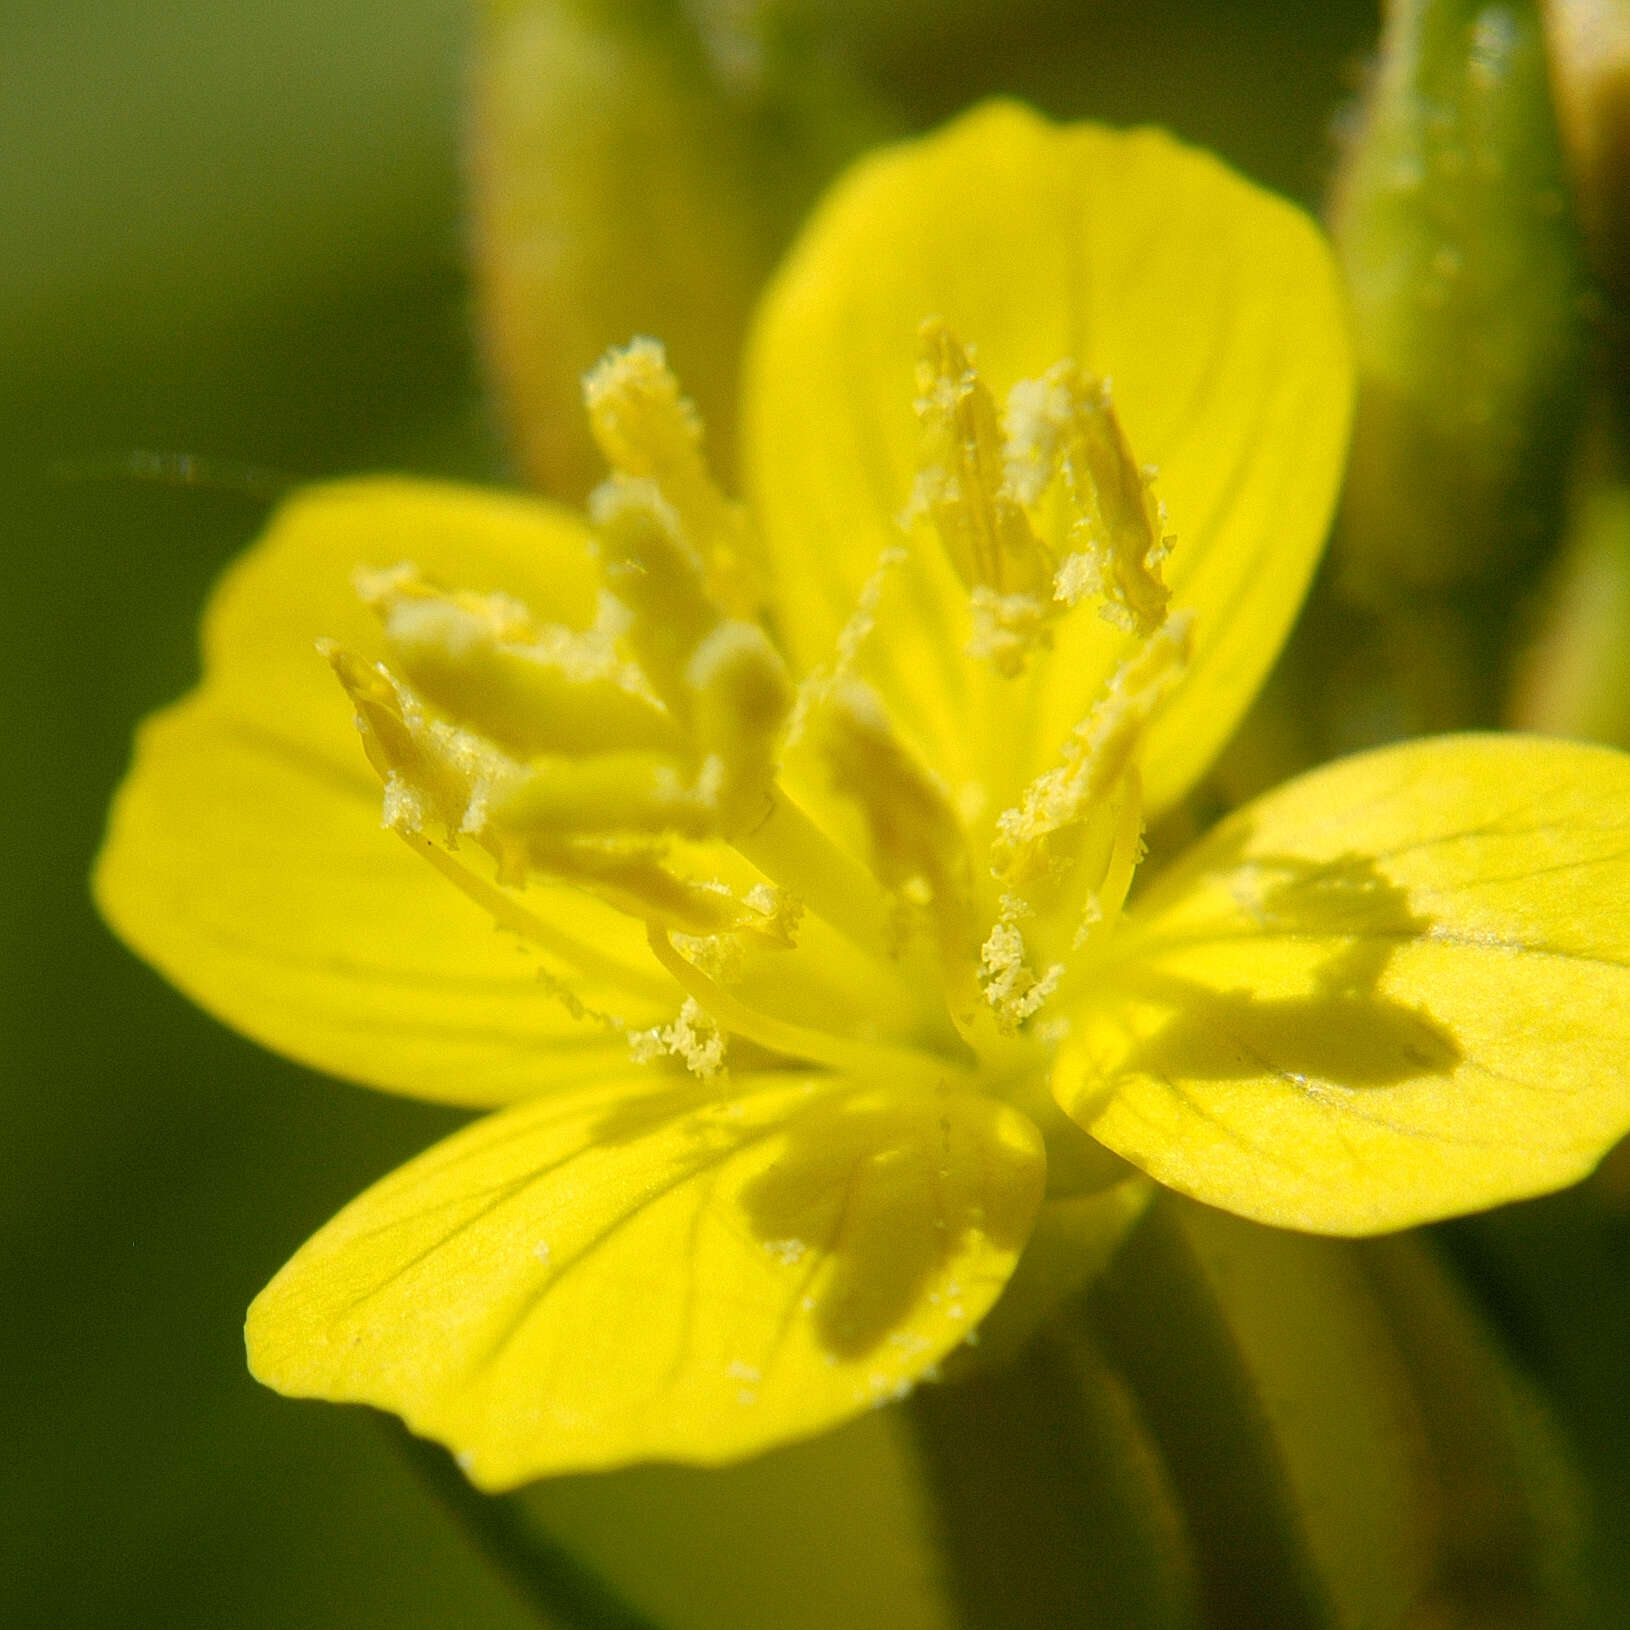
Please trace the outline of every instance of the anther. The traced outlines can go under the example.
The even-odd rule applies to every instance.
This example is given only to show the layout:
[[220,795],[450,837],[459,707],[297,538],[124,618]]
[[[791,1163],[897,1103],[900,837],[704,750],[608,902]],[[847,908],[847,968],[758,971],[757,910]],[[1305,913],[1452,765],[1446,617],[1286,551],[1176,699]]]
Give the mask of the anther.
[[1002,441],[994,399],[976,372],[969,356],[942,319],[933,318],[920,326],[916,409],[921,429],[918,470],[907,515],[930,518],[956,571],[970,591],[982,588],[998,596],[1035,596],[1043,603],[1051,598],[1053,558],[1032,527],[1025,510],[1005,489]]
[[1062,468],[1075,514],[1068,536],[1070,552],[1054,577],[1053,597],[1069,606],[1089,593],[1103,596],[1103,614],[1118,625],[1147,638],[1164,619],[1170,594],[1158,570],[1173,541],[1164,534],[1164,514],[1152,491],[1153,474],[1138,465],[1113,405],[1110,383],[1063,360],[1037,380],[1020,381],[1009,393],[1006,418],[1005,478],[1008,490],[1025,503],[1036,504]]
[[991,851],[991,872],[1006,885],[1019,889],[1057,873],[1063,851],[1076,848],[1084,825],[1098,815],[1127,792],[1128,777],[1135,775],[1137,754],[1153,715],[1185,671],[1189,651],[1191,619],[1185,615],[1174,617],[1117,670],[1105,692],[1066,742],[1062,763],[1027,785],[1019,804],[1000,815]]
[[[1107,688],[1066,744],[1060,764],[1031,781],[1017,805],[999,815],[990,851],[990,871],[1005,892],[998,930],[986,947],[1001,960],[987,967],[985,985],[999,1020],[1015,1022],[1030,1015],[1032,996],[1053,973],[1033,974],[1024,941],[1063,976],[1064,965],[1117,917],[1142,854],[1142,787],[1138,761],[1151,719],[1184,672],[1189,646],[1189,616],[1175,616],[1118,669]],[[1028,919],[1021,935],[1017,925],[1021,917]]]
[[659,342],[642,338],[610,353],[583,378],[584,398],[593,434],[611,469],[622,475],[651,481],[674,512],[684,535],[702,563],[710,592],[730,615],[751,616],[757,606],[750,578],[750,531],[744,507],[725,498],[713,480],[702,453],[702,425],[694,406],[682,393]]
[[625,636],[651,683],[686,736],[701,799],[714,811],[719,831],[728,837],[763,816],[781,735],[793,705],[794,688],[784,662],[758,624],[726,615],[705,583],[700,563],[673,523],[672,511],[651,483],[641,480],[612,480],[594,495],[594,516],[600,528],[602,560],[608,583],[630,612]]
[[359,597],[381,617],[392,667],[445,716],[476,731],[517,755],[586,752],[608,748],[676,750],[679,738],[638,669],[617,653],[618,614],[609,598],[596,627],[581,632],[556,625],[534,625],[525,607],[506,596],[442,592],[405,564],[388,571],[359,572],[355,579]]

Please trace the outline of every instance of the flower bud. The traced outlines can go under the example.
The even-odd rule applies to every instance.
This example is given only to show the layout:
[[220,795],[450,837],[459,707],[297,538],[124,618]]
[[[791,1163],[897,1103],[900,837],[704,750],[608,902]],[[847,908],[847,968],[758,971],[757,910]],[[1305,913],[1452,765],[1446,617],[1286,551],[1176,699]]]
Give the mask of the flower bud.
[[1544,15],[1559,125],[1578,198],[1580,216],[1596,271],[1622,301],[1630,292],[1630,108],[1630,0],[1545,0]]
[[472,79],[468,162],[478,315],[490,369],[524,476],[563,497],[582,498],[601,468],[580,408],[580,379],[610,346],[638,333],[660,332],[713,434],[711,461],[730,471],[738,353],[751,303],[814,192],[853,152],[883,133],[883,120],[846,78],[837,60],[763,18],[723,16],[734,9],[663,3],[635,8],[588,0],[487,0]]
[[1467,582],[1517,570],[1541,548],[1550,529],[1576,412],[1582,354],[1582,271],[1563,158],[1552,109],[1539,18],[1532,0],[1392,0],[1374,85],[1337,184],[1332,221],[1353,301],[1362,382],[1342,533],[1350,576],[1375,599],[1388,599],[1388,585]]

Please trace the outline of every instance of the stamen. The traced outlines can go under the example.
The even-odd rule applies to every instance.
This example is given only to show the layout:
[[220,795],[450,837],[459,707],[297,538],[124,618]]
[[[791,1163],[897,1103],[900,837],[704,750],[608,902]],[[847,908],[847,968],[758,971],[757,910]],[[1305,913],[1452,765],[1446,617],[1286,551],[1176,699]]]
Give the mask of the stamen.
[[664,862],[665,849],[639,846],[620,836],[599,845],[590,841],[554,842],[539,837],[524,846],[524,861],[541,872],[585,888],[635,918],[686,934],[708,936],[733,932],[742,933],[767,946],[787,946],[785,919],[756,910],[721,881],[689,879]]
[[477,735],[428,716],[412,690],[382,667],[371,667],[331,645],[326,652],[354,703],[367,754],[387,787],[387,815],[401,831],[417,833],[429,819],[441,824],[451,845],[462,835],[473,836],[495,858],[499,883],[520,884],[532,870],[582,886],[623,911],[695,935],[742,932],[771,944],[786,944],[779,918],[771,920],[719,882],[689,880],[664,863],[665,847],[652,836],[654,832],[710,835],[715,825],[714,802],[684,784],[666,762],[654,755],[612,754],[580,760],[542,760],[523,765]]
[[694,697],[693,714],[696,747],[706,755],[704,764],[719,767],[706,784],[720,834],[730,838],[763,818],[775,770],[780,739],[793,705],[794,689],[784,663],[758,625],[732,619],[719,624],[694,650],[684,676]]
[[974,944],[972,870],[963,830],[948,788],[899,741],[875,692],[856,680],[834,686],[817,722],[819,743],[831,772],[835,789],[855,802],[864,816],[871,842],[873,868],[884,885],[895,892],[904,907],[923,911],[931,922],[953,1010],[965,1010],[974,997],[973,956]]
[[712,804],[681,780],[669,756],[654,753],[616,752],[576,759],[560,757],[538,758],[488,792],[481,805],[479,827],[466,818],[465,831],[496,830],[526,838],[592,835],[631,832],[652,836],[670,831],[695,839],[711,835],[717,825]]
[[1060,361],[1039,380],[1019,381],[1008,394],[1005,478],[1007,488],[1021,503],[1037,503],[1061,466],[1077,513],[1068,538],[1073,553],[1061,564],[1053,584],[1053,597],[1069,606],[1090,592],[1104,596],[1103,616],[1117,625],[1146,638],[1164,621],[1170,594],[1158,570],[1173,541],[1164,534],[1165,514],[1152,492],[1153,472],[1138,466],[1114,408],[1109,381],[1089,374],[1070,361]]
[[[426,837],[403,834],[404,841],[448,881],[493,917],[496,926],[533,944],[575,969],[644,999],[659,1003],[672,998],[671,986],[631,965],[610,959],[588,942],[566,934],[520,904],[513,895],[486,881]],[[589,1019],[611,1029],[622,1029],[621,1021],[587,1007],[572,988],[550,974],[542,974],[547,988],[577,1017]]]
[[627,639],[672,716],[689,733],[698,800],[713,812],[715,830],[728,838],[763,817],[782,732],[793,706],[794,690],[784,662],[758,624],[725,615],[705,583],[699,562],[676,530],[666,502],[649,482],[616,480],[601,487],[594,500],[608,582],[630,611]]
[[1086,777],[1084,787],[1087,797],[1102,796],[1135,765],[1135,757],[1155,713],[1185,674],[1192,648],[1192,613],[1182,612],[1172,617],[1133,657],[1119,665],[1105,693],[1076,732]]
[[514,761],[478,736],[427,716],[417,696],[382,665],[370,665],[327,640],[317,645],[352,700],[365,752],[387,789],[386,825],[414,833],[430,822],[441,824],[451,843],[466,829],[472,808],[479,807],[493,782],[514,771]]
[[710,591],[700,557],[683,535],[678,517],[654,482],[613,476],[590,495],[590,514],[598,532],[601,569],[608,588],[629,613],[624,636],[644,675],[683,728],[688,727],[690,694],[683,675],[692,653],[726,614]]
[[[930,319],[920,328],[916,407],[921,428],[918,471],[905,519],[930,518],[953,565],[969,591],[972,627],[968,653],[1010,677],[1021,673],[1032,654],[1051,646],[1055,621],[1088,594],[1101,597],[1103,616],[1145,638],[1162,624],[1170,596],[1158,570],[1172,540],[1163,533],[1164,515],[1152,491],[1153,474],[1138,467],[1114,409],[1109,383],[1063,360],[1038,379],[1019,381],[1010,391],[1001,428],[992,396],[975,371],[968,355],[941,319]],[[1070,552],[1060,563],[1034,526],[1031,514],[1062,470],[1074,513],[1066,539]]]
[[[1142,801],[1138,754],[1152,717],[1183,673],[1188,654],[1190,617],[1175,616],[1116,672],[1108,688],[1065,745],[1062,764],[1031,781],[1017,806],[999,815],[990,853],[991,872],[1004,887],[1003,919],[1011,925],[1019,915],[1035,914],[1034,940],[1052,958],[1065,963],[1118,915],[1142,852]],[[1012,1018],[1011,995],[1030,993],[1021,980],[996,985],[997,1015]],[[1011,953],[1011,943],[999,935],[998,944]]]
[[781,789],[772,789],[769,810],[762,822],[735,838],[735,849],[794,898],[821,917],[856,947],[885,965],[894,957],[890,898],[879,888],[876,876],[842,850]]
[[1051,624],[1059,614],[1060,606],[1029,593],[999,594],[985,585],[976,585],[971,594],[972,631],[967,647],[967,655],[987,662],[1000,673],[1011,678],[1022,672],[1030,655],[1051,647],[1053,636]]
[[971,359],[942,319],[930,318],[920,326],[916,408],[921,429],[919,467],[907,516],[926,515],[934,522],[951,562],[970,590],[982,586],[999,594],[1050,597],[1053,562],[1021,506],[1004,488],[1001,438],[994,400],[972,366]]
[[631,1053],[636,1062],[647,1063],[669,1053],[678,1058],[702,1081],[716,1081],[725,1074],[725,1057],[728,1038],[694,998],[687,997],[672,1024],[630,1033],[629,1040]]
[[884,548],[856,597],[856,604],[835,638],[832,658],[804,675],[799,684],[783,744],[789,748],[801,741],[809,719],[837,683],[852,678],[867,643],[875,631],[878,613],[890,574],[909,563],[911,554],[904,547],[896,545]]
[[758,599],[750,579],[751,537],[745,509],[724,497],[711,477],[702,454],[702,425],[693,403],[682,394],[659,342],[638,338],[621,350],[613,350],[584,377],[584,396],[592,432],[612,470],[652,482],[678,518],[683,534],[702,561],[710,593],[732,615],[746,617],[754,614]]
[[[923,324],[917,379],[923,454],[908,516],[930,519],[967,594],[968,646],[939,638],[962,611],[942,566],[906,587],[905,614],[930,617],[911,651],[936,650],[963,697],[991,698],[999,687],[965,667],[966,656],[1017,676],[1086,594],[1143,641],[1063,747],[1061,759],[996,820],[987,877],[976,877],[957,800],[859,676],[879,619],[890,573],[912,565],[910,548],[885,549],[838,636],[832,662],[798,684],[754,611],[745,569],[754,549],[745,512],[716,488],[702,458],[700,423],[653,341],[613,353],[584,380],[591,423],[613,471],[590,500],[605,591],[591,629],[541,624],[513,597],[442,590],[409,566],[358,573],[357,591],[382,619],[389,666],[324,647],[353,702],[366,751],[385,786],[385,820],[465,894],[555,960],[639,999],[637,1020],[596,1013],[550,971],[542,976],[571,1011],[626,1033],[638,1058],[672,1055],[705,1079],[720,1072],[731,1036],[788,1060],[931,1087],[981,1066],[1003,1077],[1047,1026],[1029,1023],[1082,967],[1081,947],[1118,913],[1142,850],[1140,752],[1150,719],[1184,668],[1188,619],[1167,618],[1160,508],[1132,457],[1104,384],[1065,362],[1011,393],[1003,429],[993,398],[943,321]],[[655,966],[642,973],[528,912],[511,890],[538,876],[577,888],[641,923]],[[859,814],[869,845],[869,866],[808,818],[777,783],[781,758],[798,735]],[[1071,552],[1061,561],[1031,512],[1063,475]],[[448,851],[471,840],[493,859],[491,879],[431,841],[438,826]]]
[[1043,1006],[1058,986],[1066,971],[1064,963],[1053,963],[1039,977],[1027,963],[1025,942],[1017,923],[1033,913],[1027,903],[1017,895],[1003,895],[999,915],[980,951],[980,981],[986,1000],[995,1013],[998,1027],[1005,1034],[1012,1034]]
[[672,721],[663,714],[640,670],[617,653],[618,620],[609,597],[596,628],[581,632],[556,625],[534,626],[526,607],[508,597],[446,593],[427,583],[411,565],[360,573],[354,578],[360,598],[381,616],[392,665],[440,711],[518,755],[591,751],[609,747],[676,750],[681,743]]

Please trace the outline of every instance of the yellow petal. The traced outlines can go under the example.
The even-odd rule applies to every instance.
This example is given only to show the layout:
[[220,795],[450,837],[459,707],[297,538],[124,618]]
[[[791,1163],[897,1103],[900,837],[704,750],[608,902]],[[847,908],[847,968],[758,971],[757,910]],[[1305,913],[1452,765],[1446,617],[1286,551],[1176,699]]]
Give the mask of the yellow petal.
[[358,1080],[447,1102],[494,1105],[626,1060],[628,1042],[608,1023],[574,1015],[572,1003],[638,1027],[671,1017],[682,996],[647,954],[637,926],[583,895],[543,885],[515,898],[548,942],[495,931],[493,918],[380,823],[380,784],[364,758],[348,702],[313,642],[334,634],[363,651],[379,649],[379,634],[348,583],[355,565],[388,566],[406,557],[460,585],[524,594],[542,615],[589,621],[595,604],[581,527],[547,507],[423,484],[376,481],[315,490],[282,511],[264,540],[229,571],[205,619],[205,677],[199,692],[145,724],[94,876],[98,905],[123,938],[209,1011],[262,1042],[313,1066]]
[[[887,150],[858,167],[828,197],[765,299],[750,355],[746,402],[746,480],[764,531],[778,626],[801,670],[827,661],[883,551],[904,541],[897,522],[911,494],[920,434],[913,410],[915,344],[922,319],[941,316],[970,347],[997,400],[1066,357],[1112,381],[1115,409],[1137,460],[1155,465],[1175,549],[1165,568],[1175,607],[1195,612],[1195,660],[1153,734],[1145,769],[1146,792],[1157,809],[1179,797],[1227,737],[1274,656],[1304,591],[1328,524],[1348,431],[1351,366],[1341,298],[1325,242],[1302,214],[1160,132],[1052,126],[1015,104],[984,106],[930,139]],[[997,684],[998,702],[976,719],[945,668],[955,573],[934,570],[915,541],[913,613],[890,624],[869,653],[870,676],[947,775],[1003,760],[1016,734],[1029,737],[1017,785],[1044,767],[1128,648],[1129,637],[1083,607],[1062,623],[1052,657],[1034,663],[1024,708]]]
[[514,1107],[468,1128],[379,1183],[312,1239],[253,1304],[247,1326],[251,1365],[259,1379],[289,1394],[371,1403],[399,1412],[414,1430],[449,1444],[477,1485],[498,1490],[544,1475],[655,1458],[716,1464],[819,1431],[906,1390],[969,1333],[1003,1287],[1031,1225],[1045,1177],[1040,1138],[1025,1117],[980,1095],[891,1091],[783,1074],[738,1078],[721,1091],[647,1073]]
[[[149,720],[138,738],[136,766],[118,795],[94,884],[101,912],[126,941],[202,1007],[265,1045],[331,1074],[437,1101],[488,1107],[619,1066],[628,1058],[628,1039],[612,1024],[574,1015],[573,1002],[638,1028],[670,1016],[683,997],[647,956],[636,924],[582,894],[534,888],[520,899],[554,931],[552,947],[496,930],[493,919],[380,822],[378,782],[364,763],[350,770],[196,699]],[[597,965],[591,975],[572,967],[577,946]]]
[[1558,1188],[1585,1175],[1630,1124],[1630,757],[1604,749],[1524,737],[1462,737],[1412,743],[1346,760],[1296,780],[1226,820],[1132,911],[1096,997],[1076,1011],[1054,1083],[1061,1105],[1101,1141],[1164,1183],[1207,1202],[1270,1224],[1351,1235],[1394,1229]]

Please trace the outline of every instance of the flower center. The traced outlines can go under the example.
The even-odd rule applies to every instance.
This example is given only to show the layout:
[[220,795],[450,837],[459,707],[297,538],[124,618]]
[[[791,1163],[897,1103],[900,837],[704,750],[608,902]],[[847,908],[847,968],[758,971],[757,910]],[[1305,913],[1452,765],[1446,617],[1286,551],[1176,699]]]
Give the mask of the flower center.
[[[1188,619],[1167,614],[1163,514],[1117,420],[1108,385],[1066,361],[1013,388],[1003,414],[948,326],[932,320],[921,328],[916,407],[922,446],[899,545],[884,552],[822,667],[794,675],[761,617],[762,556],[749,514],[716,486],[703,460],[700,424],[653,341],[610,354],[585,381],[589,418],[612,473],[589,501],[603,592],[590,626],[542,623],[517,599],[433,584],[411,565],[357,571],[356,590],[382,621],[387,661],[373,664],[326,645],[384,789],[384,820],[456,885],[566,970],[549,985],[582,1016],[626,1030],[636,1058],[676,1057],[704,1076],[734,1055],[932,1081],[975,1073],[989,1087],[1033,1070],[1122,905],[1141,851],[1140,748],[1150,720],[1186,665]],[[998,764],[959,789],[899,725],[883,682],[868,677],[867,652],[914,603],[889,591],[898,576],[951,585],[943,623],[962,639],[943,660],[1016,714],[1034,705],[1058,629],[1089,600],[1129,638],[1125,656],[1054,756],[1012,777]],[[644,926],[639,957],[615,956],[571,929],[573,894]],[[572,981],[575,968],[624,997],[595,1007]]]

